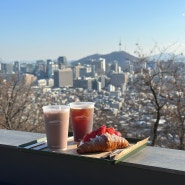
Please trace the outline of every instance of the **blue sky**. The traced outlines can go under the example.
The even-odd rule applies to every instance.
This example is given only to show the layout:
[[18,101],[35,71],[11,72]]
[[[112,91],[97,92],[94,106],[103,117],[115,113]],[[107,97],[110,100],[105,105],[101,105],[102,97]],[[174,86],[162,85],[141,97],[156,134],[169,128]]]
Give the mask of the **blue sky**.
[[68,60],[76,60],[95,53],[104,54],[119,50],[119,42],[122,41],[121,49],[131,54],[136,50],[136,42],[142,48],[142,52],[147,54],[153,48],[156,43],[159,48],[165,48],[174,43],[178,46],[178,51],[185,52],[185,0],[0,0],[0,58],[2,61],[11,60],[26,60],[49,59],[55,59],[61,56],[66,56]]

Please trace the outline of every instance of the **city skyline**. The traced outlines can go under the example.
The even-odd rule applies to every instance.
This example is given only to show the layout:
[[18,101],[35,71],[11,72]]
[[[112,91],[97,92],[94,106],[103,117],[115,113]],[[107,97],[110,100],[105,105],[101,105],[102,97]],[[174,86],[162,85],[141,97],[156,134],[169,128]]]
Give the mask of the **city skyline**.
[[133,54],[137,44],[147,53],[156,45],[162,48],[172,45],[176,47],[177,52],[185,52],[185,37],[184,33],[185,27],[185,2],[178,0],[154,0],[150,1],[144,0],[117,0],[103,1],[67,0],[38,0],[15,0],[0,1],[0,21],[1,25],[0,36],[0,58],[2,61],[25,60],[54,59],[64,55],[69,60],[77,60],[86,56],[91,55],[96,53],[101,54],[105,54],[120,50]]

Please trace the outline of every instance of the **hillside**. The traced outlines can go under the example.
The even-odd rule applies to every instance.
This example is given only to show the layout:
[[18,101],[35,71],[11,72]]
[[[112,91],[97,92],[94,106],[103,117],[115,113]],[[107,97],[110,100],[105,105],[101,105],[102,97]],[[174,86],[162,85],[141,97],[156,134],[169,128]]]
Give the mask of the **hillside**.
[[84,64],[90,64],[92,60],[96,60],[100,58],[104,58],[106,59],[106,63],[110,63],[116,60],[116,62],[117,60],[119,65],[123,65],[125,62],[129,60],[132,61],[138,59],[134,56],[129,54],[129,53],[122,51],[116,51],[118,52],[114,52],[107,54],[95,54],[88,56],[87,56],[83,58],[78,60],[71,63],[72,65],[76,65],[77,63]]

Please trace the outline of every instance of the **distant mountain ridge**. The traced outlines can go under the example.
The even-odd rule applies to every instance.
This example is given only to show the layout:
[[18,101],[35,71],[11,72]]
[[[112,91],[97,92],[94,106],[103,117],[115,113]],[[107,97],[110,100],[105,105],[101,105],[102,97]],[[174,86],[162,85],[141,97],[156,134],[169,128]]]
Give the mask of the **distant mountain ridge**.
[[173,60],[177,62],[184,62],[185,60],[185,56],[182,54],[167,53],[162,53],[164,54],[159,54],[147,57],[149,58],[147,59],[151,61],[162,60],[164,61]]
[[[123,66],[128,61],[135,61],[139,59],[139,58],[124,51],[116,51],[106,54],[96,54],[90,55],[75,61],[71,62],[71,65],[77,65],[79,62],[81,65],[88,64],[92,64],[92,60],[98,60],[99,58],[103,58],[105,59],[107,64],[111,63],[115,61],[117,61],[120,66]],[[150,56],[147,57],[149,61],[163,60],[166,61],[173,58],[177,62],[185,62],[185,57],[182,55],[175,55],[172,53],[165,53],[161,54]]]
[[114,61],[117,61],[119,65],[123,65],[126,61],[131,60],[129,61],[137,60],[138,58],[124,51],[114,51],[116,52],[112,52],[107,54],[95,54],[87,56],[71,63],[73,65],[75,65],[79,63],[82,64],[90,64],[92,60],[96,60],[100,58],[104,58],[106,61],[106,63],[110,63]]

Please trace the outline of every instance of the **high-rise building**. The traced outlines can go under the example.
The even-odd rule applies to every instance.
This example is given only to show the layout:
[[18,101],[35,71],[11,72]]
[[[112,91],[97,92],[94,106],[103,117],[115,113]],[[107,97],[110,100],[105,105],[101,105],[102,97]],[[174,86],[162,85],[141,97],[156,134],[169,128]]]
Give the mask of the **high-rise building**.
[[77,79],[81,77],[80,75],[80,71],[83,67],[84,69],[84,66],[78,65],[76,67],[75,65],[72,69],[73,71],[73,75],[74,79]]
[[19,61],[15,61],[14,64],[14,71],[15,73],[19,73],[20,71],[20,62]]
[[13,64],[11,63],[6,63],[5,67],[6,73],[7,74],[13,74],[14,73],[13,68]]
[[29,63],[22,63],[21,66],[21,72],[24,73],[34,74],[35,72],[35,68],[36,68],[35,64]]
[[1,66],[0,72],[4,74],[6,73],[6,63],[2,63],[0,64]]
[[71,69],[72,68],[67,68],[65,69],[60,70],[55,70],[54,73],[54,87],[62,87],[69,86],[73,86],[73,73]]
[[116,87],[121,87],[121,85],[125,83],[125,73],[112,73],[110,77],[111,78],[110,83]]
[[19,75],[19,80],[24,80],[24,81],[26,85],[31,85],[35,80],[36,82],[36,76],[35,76],[31,74],[23,74]]
[[94,78],[83,78],[81,79],[77,79],[73,81],[74,83],[73,87],[76,88],[81,88],[91,90],[93,89],[93,84]]
[[58,57],[57,62],[58,64],[58,68],[61,69],[65,69],[67,66],[67,58],[65,56],[62,56]]
[[104,88],[105,86],[106,77],[107,76],[103,75],[98,78],[100,79],[98,79],[101,84],[101,88]]
[[92,75],[92,66],[91,66],[87,65],[89,66],[84,66],[84,68],[81,68],[80,71],[80,77],[91,77]]
[[36,63],[35,70],[35,74],[38,78],[39,79],[47,78],[46,77],[46,61],[42,60],[37,60]]
[[118,66],[119,68],[118,63],[119,62],[115,60],[111,66],[111,70],[115,71],[113,72],[118,72]]
[[102,88],[101,83],[101,82],[96,79],[92,82],[92,89],[96,90],[100,92]]
[[106,74],[109,74],[111,70],[111,65],[113,64],[107,63],[106,64]]
[[46,74],[47,78],[52,78],[52,74],[53,76],[54,74],[52,70],[52,65],[55,63],[51,60],[49,59],[45,62],[47,62],[46,69]]
[[54,71],[57,70],[58,70],[58,65],[55,64],[54,61],[53,61],[50,59],[48,59],[47,62],[46,71],[46,75],[48,79],[51,78],[53,78],[54,74]]
[[104,58],[100,58],[94,63],[95,67],[95,70],[98,75],[103,74],[105,73],[106,67],[105,59]]

